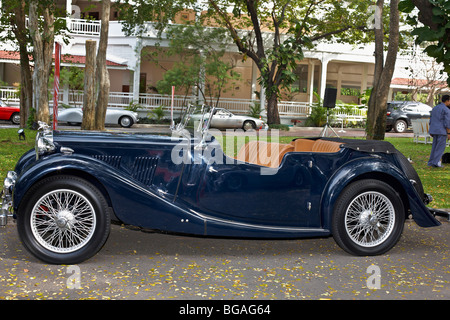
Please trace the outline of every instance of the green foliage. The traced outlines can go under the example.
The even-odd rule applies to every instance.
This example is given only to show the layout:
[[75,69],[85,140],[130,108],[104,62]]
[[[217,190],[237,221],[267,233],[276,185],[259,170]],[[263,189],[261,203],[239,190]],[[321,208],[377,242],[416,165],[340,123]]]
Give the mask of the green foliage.
[[138,103],[132,101],[132,102],[128,103],[130,104],[123,109],[130,111],[135,112],[137,112],[141,107],[142,106]]
[[30,107],[29,114],[26,124],[27,122],[27,128],[33,128],[36,122],[36,109]]
[[153,22],[160,35],[170,21],[174,21],[177,14],[189,7],[196,7],[197,2],[193,0],[124,0],[113,3],[113,10],[116,10],[123,25],[123,31],[128,35],[140,35],[147,31],[147,24],[149,21]]
[[[431,57],[435,58],[438,63],[441,63],[445,66],[443,71],[450,75],[450,2],[447,0],[428,0],[432,5],[431,12],[426,12],[432,16],[431,20],[420,20],[420,13],[414,12],[415,6],[412,0],[402,0],[399,5],[400,10],[408,14],[407,22],[414,27],[412,35],[416,37],[416,43],[426,45],[425,52]],[[417,27],[419,20],[423,21],[423,26]],[[450,86],[450,78],[447,78],[447,82]],[[423,12],[422,17],[426,15]]]
[[328,108],[324,107],[323,106],[322,101],[319,95],[315,92],[313,93],[316,97],[317,102],[313,104],[313,107],[311,108],[311,112],[306,121],[306,125],[309,126],[320,127],[325,125],[327,121],[327,112],[329,112],[329,122],[332,122],[334,110],[328,110]]
[[269,127],[271,129],[273,129],[285,131],[289,131],[289,126],[284,124],[270,124]]
[[36,131],[25,129],[26,140],[19,140],[17,129],[0,129],[0,181],[2,181],[6,175],[7,171],[14,170],[16,163],[23,153],[33,148],[34,146]]
[[149,114],[149,117],[156,120],[157,123],[161,122],[165,115],[164,112],[164,106],[160,106],[151,110]]
[[261,106],[260,102],[254,102],[252,103],[254,104],[249,106],[250,111],[248,115],[248,116],[256,118],[259,118],[261,114]]
[[[371,14],[369,1],[351,0],[340,1],[332,0],[313,1],[309,0],[284,0],[267,2],[261,1],[219,0],[210,0],[206,2],[183,1],[182,6],[179,1],[169,0],[134,0],[133,5],[119,14],[120,20],[124,20],[124,29],[134,32],[143,32],[144,21],[155,21],[158,30],[163,30],[168,24],[169,19],[173,19],[182,8],[191,7],[197,14],[197,18],[201,26],[208,25],[215,25],[227,30],[229,37],[237,47],[242,56],[243,61],[249,58],[253,60],[260,71],[259,83],[266,89],[266,96],[270,102],[268,106],[270,118],[279,113],[272,112],[276,105],[273,98],[278,98],[283,88],[289,88],[296,79],[295,69],[299,61],[303,59],[303,50],[313,48],[316,42],[324,39],[337,42],[363,43],[373,40],[373,33],[367,33],[367,22]],[[225,79],[232,75],[226,71],[226,65],[218,65],[215,70],[221,70],[219,79]],[[265,34],[267,30],[273,32],[273,39],[267,40]],[[268,119],[269,123],[275,123],[276,119]],[[222,38],[217,37],[213,43]],[[160,12],[167,12],[164,16]]]
[[212,102],[212,97],[219,99],[222,93],[226,92],[227,88],[229,84],[240,80],[240,74],[233,70],[235,63],[233,60],[225,58],[225,54],[229,40],[225,29],[221,28],[206,28],[198,22],[191,25],[178,25],[170,26],[166,31],[166,36],[170,43],[170,47],[164,51],[166,56],[177,56],[181,59],[174,64],[173,68],[168,70],[164,75],[163,79],[157,83],[158,92],[169,94],[173,85],[179,90],[184,90],[186,95],[191,92],[193,88],[197,88],[205,100],[209,99],[209,104],[213,105],[217,104],[218,100]]

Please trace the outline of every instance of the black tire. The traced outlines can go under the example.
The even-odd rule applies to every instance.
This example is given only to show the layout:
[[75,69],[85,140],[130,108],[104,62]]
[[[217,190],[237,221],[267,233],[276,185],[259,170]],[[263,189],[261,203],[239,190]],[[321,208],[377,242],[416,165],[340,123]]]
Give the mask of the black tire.
[[397,120],[394,125],[394,131],[398,133],[403,133],[407,130],[408,126],[407,122],[404,120],[400,120],[402,119],[398,120]]
[[256,125],[255,122],[248,120],[243,123],[243,130],[246,131],[250,130],[254,130],[256,129]]
[[11,116],[10,120],[13,124],[17,125],[20,124],[20,114],[16,112],[17,113],[13,113]]
[[127,116],[122,116],[119,120],[119,125],[122,127],[127,128],[131,127],[134,123],[133,119],[131,117]]
[[73,176],[62,175],[47,178],[40,181],[31,187],[24,197],[18,210],[17,220],[19,236],[25,248],[37,258],[47,263],[56,264],[76,264],[88,259],[97,253],[107,240],[110,230],[110,217],[108,205],[103,195],[95,186],[83,179]]
[[354,182],[345,188],[339,197],[334,207],[332,222],[332,233],[335,240],[341,248],[351,254],[359,256],[369,256],[382,254],[390,250],[398,241],[402,233],[404,224],[405,216],[404,207],[400,195],[388,184],[378,180],[367,179]]

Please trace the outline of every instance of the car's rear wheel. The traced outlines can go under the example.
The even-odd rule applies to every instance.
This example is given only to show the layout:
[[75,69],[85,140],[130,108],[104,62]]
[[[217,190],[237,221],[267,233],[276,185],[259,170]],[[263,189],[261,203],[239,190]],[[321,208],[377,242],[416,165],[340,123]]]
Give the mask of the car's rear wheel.
[[128,128],[132,126],[134,123],[133,119],[131,117],[127,116],[122,116],[119,120],[119,125],[122,127]]
[[354,182],[345,188],[339,197],[335,205],[332,222],[332,230],[333,236],[340,247],[351,254],[358,255],[377,255],[385,253],[393,247],[399,239],[403,230],[405,215],[403,204],[399,194],[390,185],[378,180],[367,179]]
[[103,195],[95,186],[85,180],[72,176],[56,176],[44,179],[34,185],[27,193],[22,201],[18,211],[18,231],[23,244],[34,256],[45,262],[55,264],[74,264],[79,263],[95,255],[104,244],[109,234],[110,226],[109,208]]
[[395,123],[394,128],[395,132],[400,133],[402,133],[406,131],[408,126],[406,121],[404,120],[397,120]]

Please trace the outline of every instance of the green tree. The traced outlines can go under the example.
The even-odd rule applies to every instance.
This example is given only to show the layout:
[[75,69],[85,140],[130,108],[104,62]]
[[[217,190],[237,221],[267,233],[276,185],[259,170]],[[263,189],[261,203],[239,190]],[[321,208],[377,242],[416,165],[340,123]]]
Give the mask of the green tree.
[[[265,88],[267,104],[267,115],[269,124],[278,124],[280,121],[277,104],[281,90],[289,87],[296,80],[295,69],[299,61],[303,59],[303,50],[313,48],[316,42],[324,39],[342,42],[351,42],[360,41],[367,36],[361,31],[366,30],[366,21],[368,17],[368,3],[364,1],[306,0],[281,0],[268,3],[256,0],[237,1],[219,0],[208,0],[211,17],[221,25],[228,29],[240,52],[244,55],[244,59],[248,57],[254,61],[260,72],[260,84]],[[271,36],[268,40],[265,29],[271,30]],[[226,9],[231,7],[233,8],[231,16]],[[240,30],[249,30],[244,33]]]
[[154,21],[161,32],[170,20],[175,18],[177,13],[186,8],[191,8],[198,11],[197,19],[204,19],[209,22],[213,21],[216,25],[227,30],[242,56],[243,61],[249,58],[254,61],[260,72],[260,84],[265,88],[267,103],[268,124],[276,124],[280,122],[277,104],[280,93],[283,88],[288,88],[296,80],[295,69],[298,62],[303,59],[303,49],[312,48],[314,42],[324,39],[351,42],[362,41],[369,36],[363,32],[366,28],[366,21],[369,16],[369,2],[357,0],[284,0],[272,1],[268,3],[256,0],[209,0],[202,6],[197,7],[197,2],[166,0],[162,1],[150,0],[138,0],[129,5],[123,5],[120,16],[124,21],[124,29],[131,33],[144,31],[146,26],[145,21]]
[[27,120],[30,114],[32,106],[32,73],[30,59],[31,52],[28,49],[31,39],[25,23],[26,13],[28,9],[25,0],[3,0],[1,3],[2,14],[0,16],[0,39],[3,43],[7,42],[15,44],[18,48],[20,56],[20,73],[21,77],[20,90],[20,127],[23,128],[27,126]]
[[206,28],[198,23],[191,25],[178,25],[167,27],[166,37],[170,43],[170,47],[162,52],[169,56],[176,55],[181,58],[173,67],[164,74],[164,79],[157,83],[158,92],[171,93],[171,85],[185,90],[185,96],[195,88],[198,90],[204,101],[208,101],[209,105],[213,106],[217,106],[221,96],[227,89],[229,84],[240,79],[240,75],[233,70],[235,64],[232,59],[228,60],[224,57],[229,41],[226,30],[219,28]]
[[[447,0],[402,0],[399,5],[400,10],[408,14],[407,22],[415,28],[412,33],[415,37],[418,44],[426,45],[425,52],[431,57],[435,58],[438,63],[442,63],[444,67],[443,71],[450,75],[450,2]],[[450,78],[447,76],[447,82],[450,86]],[[418,26],[418,22],[422,23],[422,26]],[[414,10],[416,8],[419,10]]]

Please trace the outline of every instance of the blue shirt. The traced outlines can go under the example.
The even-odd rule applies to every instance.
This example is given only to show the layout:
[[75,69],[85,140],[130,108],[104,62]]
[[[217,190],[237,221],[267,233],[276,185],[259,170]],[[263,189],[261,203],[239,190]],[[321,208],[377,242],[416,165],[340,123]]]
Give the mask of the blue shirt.
[[450,128],[450,110],[444,103],[440,103],[434,107],[431,112],[430,125],[429,131],[430,135],[446,135],[447,133],[446,128]]

